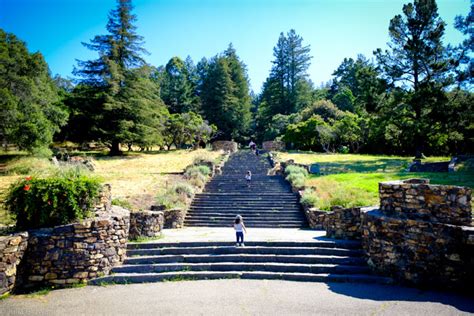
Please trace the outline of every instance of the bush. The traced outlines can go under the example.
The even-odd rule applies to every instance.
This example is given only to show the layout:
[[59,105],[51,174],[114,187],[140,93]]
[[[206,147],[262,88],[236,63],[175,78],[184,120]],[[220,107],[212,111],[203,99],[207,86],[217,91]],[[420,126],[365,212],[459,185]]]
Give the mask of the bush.
[[305,177],[303,174],[299,173],[292,173],[294,174],[289,174],[286,178],[286,180],[290,182],[293,187],[298,188],[303,188],[305,183]]
[[194,190],[192,186],[188,184],[184,183],[178,183],[172,187],[161,191],[157,194],[156,199],[156,203],[159,205],[164,206],[165,209],[182,208],[186,207],[188,202],[194,195]]
[[33,229],[43,227],[49,227],[66,224],[89,217],[91,215],[92,208],[100,190],[100,183],[98,179],[89,177],[76,169],[70,169],[49,177],[27,177],[11,185],[7,196],[6,205],[9,211],[15,216],[17,223],[17,229],[22,230]]
[[285,172],[287,175],[296,174],[302,174],[305,178],[308,174],[308,172],[306,168],[299,166],[294,165],[290,165],[285,168]]
[[206,177],[211,175],[211,170],[209,166],[203,165],[197,165],[187,168],[187,169],[184,174],[185,178],[190,179],[199,175],[202,175]]
[[187,181],[193,186],[199,188],[203,188],[205,185],[208,177],[205,176],[201,174],[196,174],[196,175]]
[[177,183],[179,184],[175,184],[172,188],[172,191],[179,195],[184,195],[186,198],[191,199],[193,198],[194,194],[194,189],[191,185],[184,183]]
[[305,190],[300,200],[300,203],[306,206],[311,207],[315,207],[319,205],[320,201],[320,199],[319,199],[314,191],[315,190]]

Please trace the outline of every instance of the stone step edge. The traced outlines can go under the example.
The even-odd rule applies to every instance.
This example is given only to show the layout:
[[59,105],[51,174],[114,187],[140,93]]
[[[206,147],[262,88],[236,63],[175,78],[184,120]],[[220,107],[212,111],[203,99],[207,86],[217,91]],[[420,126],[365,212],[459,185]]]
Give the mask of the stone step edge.
[[[292,247],[323,248],[327,248],[356,249],[361,250],[361,242],[357,241],[344,240],[336,241],[331,240],[325,241],[303,241],[305,242],[291,241],[250,241],[246,242],[246,247],[282,247],[288,248]],[[162,248],[168,248],[170,247],[175,248],[184,247],[188,248],[193,247],[235,247],[235,242],[227,241],[218,242],[210,241],[203,241],[201,242],[146,242],[148,243],[132,242],[128,243],[127,249],[139,249]]]
[[180,281],[206,279],[276,279],[294,281],[321,282],[342,282],[365,283],[392,284],[394,283],[393,279],[374,275],[364,274],[347,274],[343,275],[328,273],[319,273],[315,274],[309,273],[292,273],[278,272],[256,271],[249,272],[233,271],[224,272],[214,271],[202,271],[198,272],[192,271],[183,271],[179,272],[147,273],[133,273],[115,274],[91,280],[88,284],[95,285],[102,285],[108,283],[120,283],[124,284],[131,283],[141,283],[165,281]]
[[186,268],[193,269],[191,268],[208,267],[208,269],[204,269],[200,271],[206,271],[212,267],[229,267],[238,265],[239,271],[249,271],[248,268],[258,267],[260,268],[254,270],[259,270],[267,271],[266,266],[270,269],[275,268],[281,268],[286,267],[290,269],[305,268],[310,270],[313,269],[334,269],[339,268],[343,270],[349,270],[354,269],[359,270],[363,269],[366,270],[370,268],[364,264],[315,263],[296,263],[274,262],[200,262],[196,263],[182,262],[167,262],[165,263],[150,263],[126,264],[112,268],[112,272],[123,270],[124,269],[155,268],[177,268],[182,267],[182,271],[186,271]]
[[[166,261],[174,259],[176,263],[186,263],[185,260],[200,259],[207,260],[211,258],[216,260],[220,259],[224,260],[228,259],[237,260],[241,259],[244,260],[251,260],[255,258],[270,260],[261,262],[276,262],[285,263],[289,259],[288,263],[297,263],[290,260],[304,259],[319,261],[320,260],[336,261],[338,260],[342,261],[346,260],[351,261],[351,260],[358,261],[365,263],[365,259],[363,257],[328,255],[287,255],[265,254],[178,254],[174,255],[140,255],[126,258],[123,264],[128,264],[127,262],[131,261],[150,260],[150,261],[157,260],[164,260],[164,263],[170,263],[173,261]],[[270,261],[275,259],[279,259],[282,261]],[[215,261],[203,261],[206,262],[217,262]],[[222,261],[225,262],[232,262],[230,261]],[[241,262],[240,260],[235,262]]]

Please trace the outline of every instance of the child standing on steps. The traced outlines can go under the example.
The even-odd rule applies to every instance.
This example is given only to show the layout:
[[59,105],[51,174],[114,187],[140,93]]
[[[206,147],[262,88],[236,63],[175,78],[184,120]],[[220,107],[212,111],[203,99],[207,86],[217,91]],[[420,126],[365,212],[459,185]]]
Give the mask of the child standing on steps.
[[237,215],[235,220],[234,223],[234,229],[236,233],[236,246],[245,246],[244,243],[244,232],[247,233],[246,228],[243,222],[242,216],[238,215]]
[[245,176],[246,182],[247,180],[247,184],[249,187],[251,179],[252,175],[250,170],[248,170]]

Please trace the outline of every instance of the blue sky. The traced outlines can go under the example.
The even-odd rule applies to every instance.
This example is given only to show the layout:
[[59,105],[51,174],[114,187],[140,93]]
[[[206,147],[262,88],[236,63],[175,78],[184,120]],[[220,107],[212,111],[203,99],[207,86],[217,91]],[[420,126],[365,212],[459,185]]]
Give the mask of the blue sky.
[[[189,54],[195,62],[204,57],[210,57],[224,50],[232,42],[242,60],[246,63],[252,87],[258,93],[271,68],[272,51],[280,32],[294,28],[303,38],[305,44],[311,45],[312,63],[309,72],[311,80],[317,85],[330,79],[332,73],[345,57],[356,57],[359,52],[371,58],[373,49],[387,46],[389,20],[395,15],[401,13],[402,7],[407,0],[213,0],[134,0],[135,13],[138,17],[138,33],[145,37],[145,47],[151,53],[145,59],[154,66],[165,64],[173,56],[185,57]],[[76,59],[96,58],[94,54],[81,45],[98,34],[104,34],[108,11],[115,7],[115,0],[0,0],[0,27],[26,41],[30,51],[41,51],[49,65],[52,73],[70,77]],[[469,12],[470,0],[438,0],[439,14],[448,25],[444,42],[459,43],[463,37],[452,27],[455,15],[465,15]]]

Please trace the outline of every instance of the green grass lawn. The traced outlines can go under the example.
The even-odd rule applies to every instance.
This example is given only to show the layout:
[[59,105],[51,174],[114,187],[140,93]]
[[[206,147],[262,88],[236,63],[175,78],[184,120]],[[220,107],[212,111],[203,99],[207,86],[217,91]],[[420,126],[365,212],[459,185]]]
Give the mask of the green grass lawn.
[[[310,175],[306,181],[306,187],[313,187],[314,206],[328,211],[331,206],[338,205],[346,207],[378,205],[378,182],[412,178],[428,178],[432,184],[443,184],[463,186],[474,188],[474,163],[471,161],[464,164],[459,171],[452,173],[412,173],[404,171],[412,160],[412,157],[341,154],[295,153],[288,153],[278,153],[278,158],[282,161],[292,159],[297,163],[307,164],[316,163],[320,164],[322,176]],[[424,161],[448,161],[449,157],[430,157]]]

